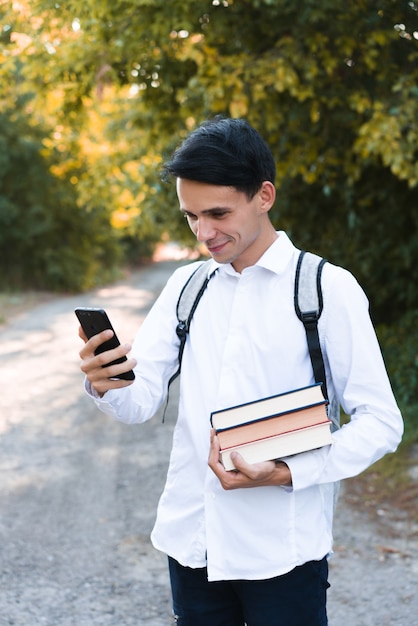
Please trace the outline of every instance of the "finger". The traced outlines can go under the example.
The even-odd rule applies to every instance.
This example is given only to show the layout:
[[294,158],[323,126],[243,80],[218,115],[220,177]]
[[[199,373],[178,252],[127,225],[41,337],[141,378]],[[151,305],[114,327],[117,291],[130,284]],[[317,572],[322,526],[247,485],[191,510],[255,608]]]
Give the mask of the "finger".
[[126,380],[123,378],[118,378],[121,374],[135,367],[136,363],[135,359],[128,360],[121,364],[107,367],[103,367],[97,363],[97,357],[82,360],[80,367],[92,387],[96,391],[102,396],[108,391],[112,389],[119,389],[127,387],[133,384],[134,380]]
[[242,455],[235,451],[231,453],[231,459],[237,471],[249,478],[255,482],[260,482],[264,481],[274,472],[275,466],[274,461],[269,461],[251,464],[245,461]]
[[78,333],[79,337],[86,343],[87,343],[88,339],[81,326],[79,326]]
[[113,331],[107,329],[99,333],[88,339],[85,345],[80,352],[80,356],[82,359],[92,355],[99,346],[106,341],[110,339],[113,335]]
[[241,454],[236,451],[230,453],[230,457],[236,471],[251,479],[255,478],[256,474],[256,467],[254,464],[250,464],[245,460]]
[[210,436],[210,443],[209,462],[209,466],[213,468],[215,466],[220,463],[220,447],[218,438],[217,438],[215,429],[211,429]]
[[126,360],[121,363],[113,364],[106,367],[101,368],[105,373],[108,378],[117,378],[129,371],[134,369],[137,363],[136,359],[131,358]]
[[98,393],[103,394],[110,390],[115,389],[121,389],[132,385],[133,381],[129,381],[122,379],[111,379],[107,378],[105,379],[101,379],[90,384]]
[[120,373],[126,371],[131,368],[126,366],[126,361],[122,361],[122,369],[120,369],[118,364],[113,365],[113,362],[123,358],[127,356],[131,349],[131,344],[122,344],[117,347],[109,350],[99,353],[95,356],[97,364],[103,367],[119,367],[116,373]]
[[[265,463],[256,463],[251,464],[246,461],[241,454],[236,451],[230,453],[231,459],[236,469],[237,470],[252,478],[255,478],[259,472],[265,469]],[[270,463],[269,466],[270,469]]]
[[135,368],[137,361],[133,358],[124,360],[119,363],[115,362],[126,356],[130,350],[131,346],[126,344],[112,350],[106,351],[97,355],[82,355],[83,350],[80,354],[82,358],[80,368],[88,377],[92,383],[99,379],[115,378],[128,371]]

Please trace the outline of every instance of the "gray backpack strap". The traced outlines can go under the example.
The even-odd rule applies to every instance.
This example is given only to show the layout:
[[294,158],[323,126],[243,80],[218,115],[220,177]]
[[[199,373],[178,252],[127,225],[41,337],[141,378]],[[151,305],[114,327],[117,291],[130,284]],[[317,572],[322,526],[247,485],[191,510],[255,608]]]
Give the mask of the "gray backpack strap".
[[[299,256],[295,278],[294,302],[296,314],[303,323],[305,328],[309,352],[316,382],[321,382],[324,396],[329,401],[326,380],[325,367],[318,332],[318,323],[323,307],[321,280],[322,270],[326,260],[314,254],[302,251]],[[340,428],[340,407],[337,398],[332,398],[328,406],[328,416],[332,423],[332,430]]]
[[168,381],[167,392],[167,398],[165,407],[162,418],[163,423],[165,420],[165,416],[169,401],[169,394],[170,386],[180,374],[183,354],[186,341],[190,328],[190,324],[196,308],[205,290],[210,279],[216,272],[209,273],[209,268],[212,261],[211,259],[201,263],[188,279],[184,285],[180,293],[176,308],[178,323],[176,329],[176,333],[180,340],[178,356],[178,365],[177,369]]
[[180,340],[178,359],[178,369],[171,377],[168,383],[168,388],[175,379],[179,376],[181,369],[181,365],[184,348],[190,327],[190,324],[196,308],[205,290],[210,279],[214,275],[208,273],[212,261],[211,259],[201,263],[195,271],[191,275],[183,287],[178,299],[176,311],[178,322],[176,329],[176,333]]
[[320,343],[318,331],[318,321],[323,309],[323,304],[321,284],[321,278],[322,270],[326,260],[312,253],[302,251],[299,256],[295,278],[294,299],[294,303],[296,314],[303,323],[305,328],[310,356],[314,373],[315,381],[322,383],[322,390],[325,398],[328,398],[326,382],[325,368]]

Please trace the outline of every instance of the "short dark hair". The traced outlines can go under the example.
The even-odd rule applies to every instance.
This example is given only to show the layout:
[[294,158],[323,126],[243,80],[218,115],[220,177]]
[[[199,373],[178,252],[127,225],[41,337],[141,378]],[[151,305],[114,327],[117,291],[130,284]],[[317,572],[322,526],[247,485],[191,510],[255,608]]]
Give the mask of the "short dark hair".
[[246,120],[219,117],[204,122],[191,133],[177,149],[170,160],[163,167],[163,177],[166,181],[170,176],[216,185],[231,186],[244,193],[251,199],[259,190],[264,181],[275,182],[276,169],[273,156],[267,144],[256,130]]

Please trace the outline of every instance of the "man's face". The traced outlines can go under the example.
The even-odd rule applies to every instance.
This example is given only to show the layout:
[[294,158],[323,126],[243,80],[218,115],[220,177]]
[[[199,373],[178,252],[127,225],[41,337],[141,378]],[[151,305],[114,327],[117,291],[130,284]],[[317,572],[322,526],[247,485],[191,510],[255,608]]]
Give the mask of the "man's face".
[[244,193],[232,187],[214,185],[178,178],[177,183],[177,193],[180,204],[180,209],[187,219],[189,225],[199,242],[205,244],[212,257],[219,263],[231,263],[237,272],[241,272],[244,268],[254,264],[260,257],[271,242],[271,229],[266,228],[270,223],[267,216],[269,210],[274,200],[274,187],[269,183],[264,183],[261,189],[250,201]]

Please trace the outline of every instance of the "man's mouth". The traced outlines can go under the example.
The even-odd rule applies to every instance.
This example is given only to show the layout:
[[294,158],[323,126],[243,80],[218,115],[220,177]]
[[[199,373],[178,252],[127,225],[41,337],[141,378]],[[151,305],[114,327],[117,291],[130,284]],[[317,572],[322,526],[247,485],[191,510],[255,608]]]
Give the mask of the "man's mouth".
[[207,244],[207,248],[211,255],[212,254],[219,254],[227,244],[228,242],[229,241],[225,241],[225,242],[217,244]]

